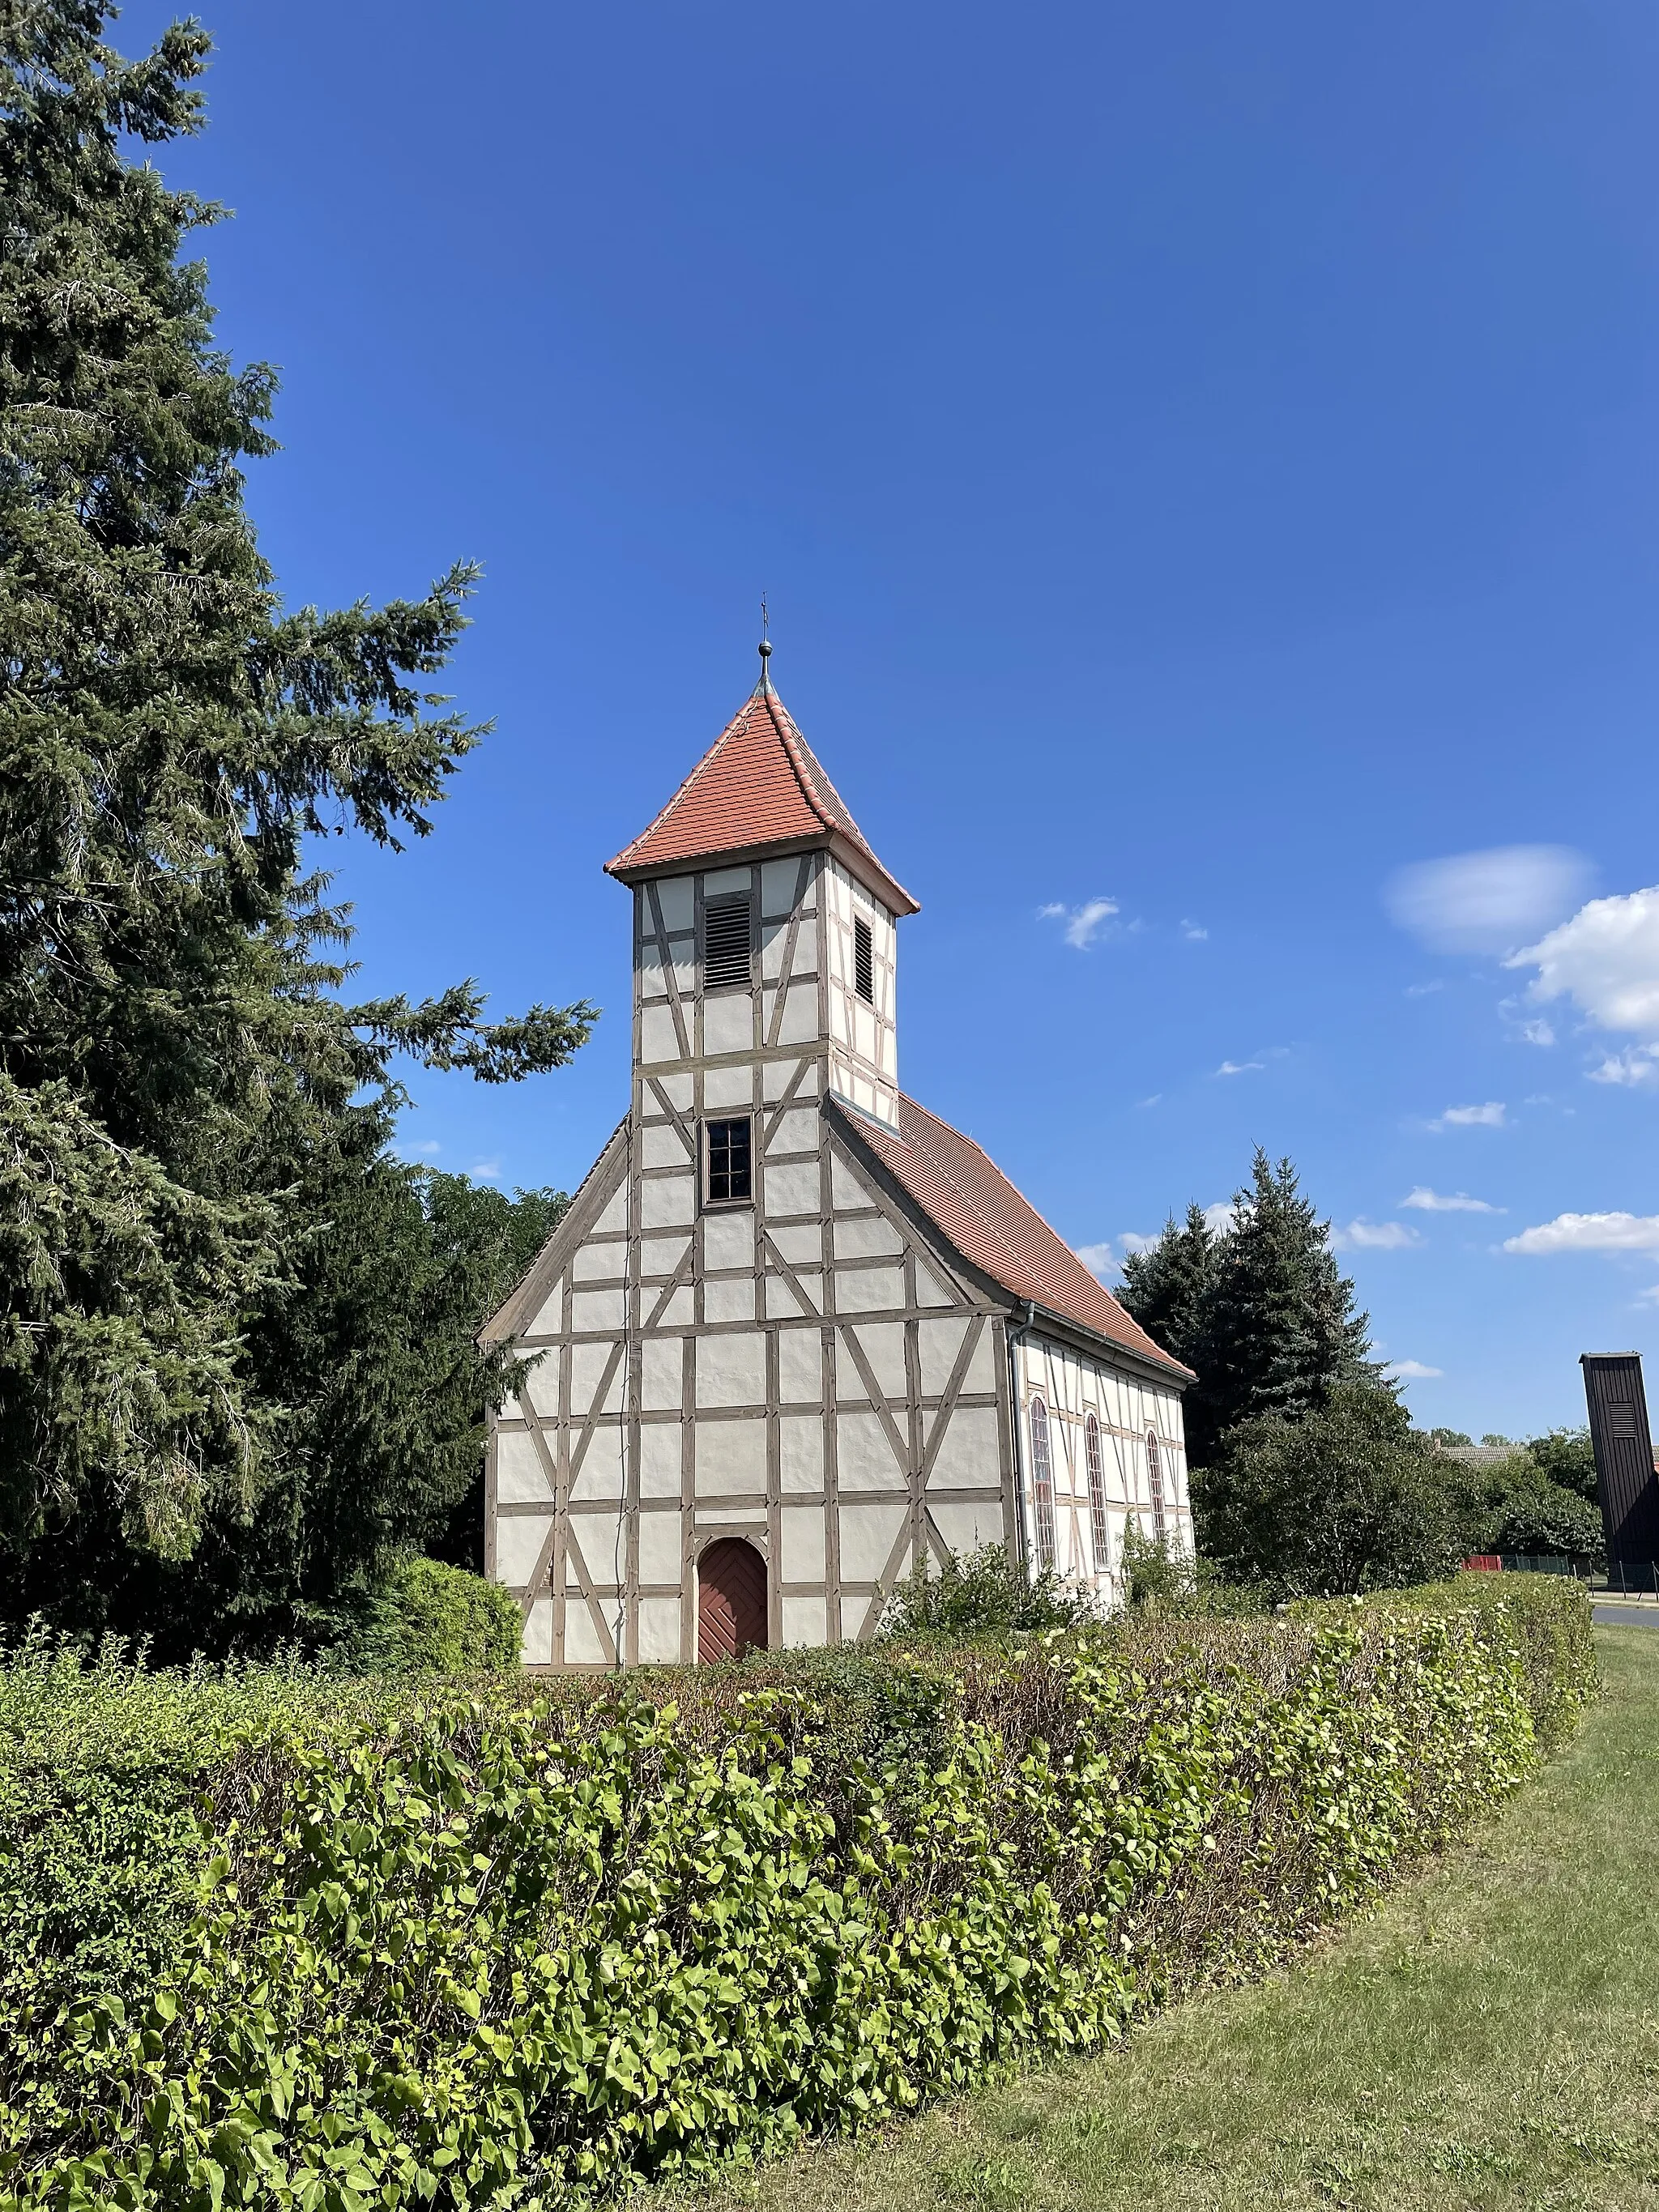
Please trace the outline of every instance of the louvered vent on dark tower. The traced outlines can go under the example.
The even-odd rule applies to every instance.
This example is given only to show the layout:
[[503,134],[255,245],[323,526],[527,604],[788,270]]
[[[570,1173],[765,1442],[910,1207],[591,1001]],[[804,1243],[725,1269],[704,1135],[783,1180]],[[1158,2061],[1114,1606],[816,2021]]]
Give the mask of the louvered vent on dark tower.
[[750,902],[747,894],[708,902],[704,909],[704,987],[707,990],[749,987],[750,981]]

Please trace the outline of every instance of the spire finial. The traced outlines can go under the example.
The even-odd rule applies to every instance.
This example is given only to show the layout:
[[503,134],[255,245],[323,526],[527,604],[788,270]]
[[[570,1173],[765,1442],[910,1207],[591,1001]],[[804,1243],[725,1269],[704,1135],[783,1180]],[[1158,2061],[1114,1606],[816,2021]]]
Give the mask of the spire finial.
[[770,690],[769,662],[772,649],[769,641],[769,618],[766,596],[763,592],[761,602],[763,635],[758,649],[761,660],[761,686],[763,690]]

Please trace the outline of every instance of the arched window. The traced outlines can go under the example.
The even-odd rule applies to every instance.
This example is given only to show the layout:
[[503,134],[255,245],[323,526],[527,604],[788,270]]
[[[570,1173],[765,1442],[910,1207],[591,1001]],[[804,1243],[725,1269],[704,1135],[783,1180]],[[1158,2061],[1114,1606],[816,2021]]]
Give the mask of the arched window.
[[1031,1401],[1030,1413],[1034,1513],[1039,1567],[1045,1572],[1051,1571],[1054,1563],[1054,1529],[1053,1481],[1048,1408],[1043,1400],[1037,1396]]
[[1146,1436],[1146,1445],[1150,1498],[1156,1539],[1162,1540],[1165,1534],[1165,1504],[1159,1444],[1156,1432],[1149,1428]]
[[1095,1571],[1098,1574],[1108,1572],[1110,1564],[1109,1533],[1106,1504],[1104,1470],[1100,1430],[1097,1417],[1091,1413],[1085,1423],[1085,1445]]

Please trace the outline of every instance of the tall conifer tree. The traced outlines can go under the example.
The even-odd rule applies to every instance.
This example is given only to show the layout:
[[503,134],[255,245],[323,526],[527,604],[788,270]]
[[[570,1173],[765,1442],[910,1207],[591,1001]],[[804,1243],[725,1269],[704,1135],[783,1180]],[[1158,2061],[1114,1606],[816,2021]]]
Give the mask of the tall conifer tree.
[[432,1492],[435,1432],[408,1387],[430,1341],[430,1267],[406,1265],[421,1206],[407,1171],[386,1157],[398,1051],[498,1082],[563,1064],[585,1038],[593,1012],[584,1002],[489,1025],[471,983],[426,1003],[343,1004],[349,923],[304,862],[307,834],[353,826],[384,844],[428,832],[430,807],[478,733],[422,686],[453,649],[473,572],[457,566],[419,600],[285,614],[243,509],[243,461],[269,452],[273,376],[215,350],[203,267],[179,258],[184,240],[218,212],[125,155],[123,137],[155,144],[198,128],[206,36],[179,24],[136,62],[105,44],[103,0],[14,0],[0,16],[0,185],[7,238],[0,270],[0,1561],[9,1598],[94,1617],[100,1601],[128,1626],[177,1600],[179,1562],[234,1554],[224,1601],[252,1615],[363,1570],[454,1504]]
[[1183,1402],[1188,1454],[1194,1466],[1208,1466],[1223,1436],[1241,1419],[1276,1413],[1294,1418],[1322,1405],[1340,1384],[1371,1382],[1383,1388],[1378,1369],[1369,1360],[1368,1316],[1356,1310],[1353,1284],[1341,1274],[1330,1248],[1328,1226],[1302,1193],[1290,1161],[1274,1163],[1258,1147],[1249,1186],[1235,1194],[1230,1227],[1211,1237],[1195,1206],[1179,1228],[1171,1221],[1157,1245],[1126,1265],[1123,1302],[1134,1318],[1198,1374]]
[[1195,1202],[1189,1205],[1184,1222],[1177,1225],[1172,1216],[1158,1239],[1141,1252],[1132,1253],[1125,1259],[1121,1299],[1139,1324],[1173,1357],[1190,1365],[1195,1364],[1200,1350],[1216,1259],[1217,1241],[1201,1209]]

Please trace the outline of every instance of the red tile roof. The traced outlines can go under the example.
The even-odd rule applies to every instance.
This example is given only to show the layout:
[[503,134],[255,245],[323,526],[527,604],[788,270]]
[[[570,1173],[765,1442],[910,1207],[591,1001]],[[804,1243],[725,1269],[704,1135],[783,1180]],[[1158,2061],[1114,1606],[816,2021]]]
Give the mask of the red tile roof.
[[1165,1352],[1133,1320],[975,1143],[902,1095],[897,1132],[838,1101],[847,1122],[961,1255],[1018,1300],[1029,1301],[1187,1380],[1193,1373]]
[[828,844],[900,915],[916,912],[917,903],[877,860],[842,799],[769,684],[764,678],[653,823],[605,866],[623,881],[680,865],[780,846],[796,850],[814,843]]

